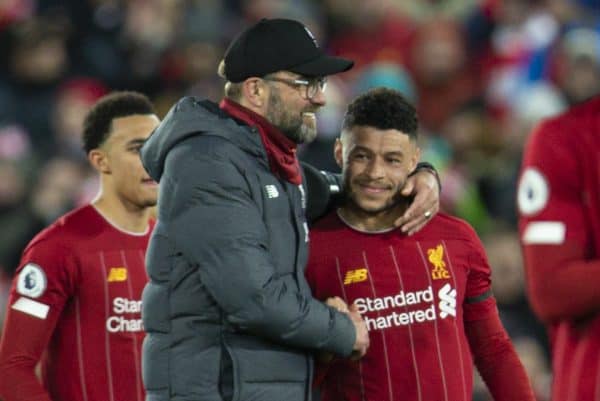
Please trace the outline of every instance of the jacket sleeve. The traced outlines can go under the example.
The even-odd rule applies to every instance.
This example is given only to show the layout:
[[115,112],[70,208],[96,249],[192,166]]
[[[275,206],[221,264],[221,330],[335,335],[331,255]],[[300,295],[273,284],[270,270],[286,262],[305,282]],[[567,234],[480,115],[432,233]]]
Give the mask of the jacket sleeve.
[[304,181],[306,187],[307,197],[306,217],[309,223],[313,223],[332,209],[340,195],[342,187],[342,180],[340,175],[320,170],[306,163],[301,163]]
[[231,159],[239,154],[239,150],[220,138],[204,137],[194,145],[202,144],[202,154],[184,148],[179,156],[170,158],[172,164],[168,168],[179,173],[170,196],[173,205],[170,216],[173,237],[193,264],[197,266],[202,283],[223,311],[227,320],[241,329],[292,346],[329,351],[342,355],[350,355],[355,339],[354,326],[348,317],[290,286],[276,273],[270,253],[267,229],[261,213],[251,196],[250,185],[243,174]]

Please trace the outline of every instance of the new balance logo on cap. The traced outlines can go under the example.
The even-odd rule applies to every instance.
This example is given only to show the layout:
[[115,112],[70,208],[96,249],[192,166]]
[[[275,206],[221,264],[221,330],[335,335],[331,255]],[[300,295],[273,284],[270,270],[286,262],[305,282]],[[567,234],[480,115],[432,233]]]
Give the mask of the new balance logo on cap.
[[279,197],[279,193],[276,186],[274,185],[268,184],[270,185],[265,185],[265,190],[268,198],[270,199]]

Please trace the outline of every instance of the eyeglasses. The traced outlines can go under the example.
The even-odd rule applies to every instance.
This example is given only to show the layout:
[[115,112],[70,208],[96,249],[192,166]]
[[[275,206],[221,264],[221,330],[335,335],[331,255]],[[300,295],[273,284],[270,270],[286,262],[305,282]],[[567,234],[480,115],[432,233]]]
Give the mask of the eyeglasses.
[[326,89],[327,85],[327,77],[319,77],[311,79],[298,79],[275,77],[271,77],[267,78],[262,78],[267,81],[272,81],[279,82],[287,84],[291,86],[300,87],[306,87],[306,96],[305,96],[308,100],[312,100],[316,96],[318,92],[324,93]]

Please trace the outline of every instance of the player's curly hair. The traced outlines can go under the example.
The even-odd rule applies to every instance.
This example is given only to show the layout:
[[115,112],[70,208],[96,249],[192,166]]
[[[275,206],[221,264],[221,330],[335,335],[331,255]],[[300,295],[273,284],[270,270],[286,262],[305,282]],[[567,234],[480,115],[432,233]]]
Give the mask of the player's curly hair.
[[146,95],[137,92],[129,91],[113,92],[101,98],[91,109],[86,116],[84,121],[83,136],[83,147],[86,153],[102,145],[108,137],[112,128],[112,122],[115,118],[124,117],[132,115],[143,115],[156,114],[154,107]]
[[354,99],[348,106],[343,120],[342,127],[343,132],[355,126],[368,126],[383,130],[390,129],[395,129],[404,133],[413,139],[417,139],[418,117],[415,108],[399,91],[383,87],[379,87],[368,91]]

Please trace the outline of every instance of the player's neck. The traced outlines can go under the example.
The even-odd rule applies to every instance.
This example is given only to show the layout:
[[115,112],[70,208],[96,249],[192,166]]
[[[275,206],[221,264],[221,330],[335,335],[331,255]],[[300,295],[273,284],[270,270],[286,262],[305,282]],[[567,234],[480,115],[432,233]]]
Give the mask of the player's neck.
[[101,192],[91,203],[109,222],[121,230],[133,233],[143,233],[147,231],[152,208],[148,207],[143,208],[121,200],[115,193],[113,196]]
[[366,212],[351,204],[345,204],[337,210],[338,215],[346,224],[359,231],[374,233],[378,233],[390,231],[396,228],[394,223],[398,218],[402,216],[408,205],[401,203],[389,209],[375,213]]

